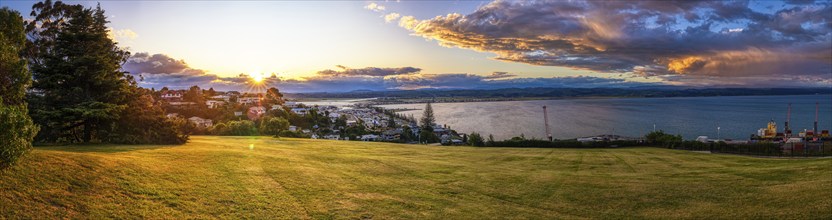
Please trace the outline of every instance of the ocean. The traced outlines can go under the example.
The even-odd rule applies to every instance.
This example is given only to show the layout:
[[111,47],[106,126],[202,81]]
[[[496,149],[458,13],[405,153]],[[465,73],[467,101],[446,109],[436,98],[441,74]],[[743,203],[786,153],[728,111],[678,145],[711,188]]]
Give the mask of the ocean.
[[[770,120],[777,122],[778,130],[782,131],[787,116],[788,104],[792,104],[790,125],[795,134],[806,129],[812,130],[815,114],[815,103],[819,103],[819,130],[832,130],[832,95],[801,95],[797,96],[737,96],[715,97],[573,99],[520,101],[445,103],[432,103],[437,123],[448,125],[453,129],[465,133],[477,132],[486,136],[492,133],[496,139],[506,139],[523,134],[527,137],[546,138],[542,105],[547,106],[550,127],[553,137],[557,139],[565,139],[606,134],[620,135],[634,137],[642,136],[655,129],[674,134],[680,134],[687,139],[693,139],[699,136],[728,139],[747,139],[759,129],[765,127]],[[399,104],[397,105],[381,105],[386,108],[396,108],[419,109],[401,112],[420,118],[425,104]]]

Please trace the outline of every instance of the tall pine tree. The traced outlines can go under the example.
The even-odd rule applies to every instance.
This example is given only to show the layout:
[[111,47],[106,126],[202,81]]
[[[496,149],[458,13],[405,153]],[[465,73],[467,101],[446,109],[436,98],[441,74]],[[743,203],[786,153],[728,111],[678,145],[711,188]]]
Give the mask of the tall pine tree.
[[[120,68],[131,54],[117,46],[116,42],[109,38],[106,16],[100,6],[95,8],[85,8],[80,5],[70,5],[48,1],[34,4],[32,15],[36,18],[26,25],[31,41],[28,57],[34,80],[33,88],[35,92],[30,96],[33,119],[44,128],[38,139],[49,142],[93,142],[158,143],[160,138],[141,136],[126,141],[127,134],[118,133],[133,130],[124,128],[154,129],[159,126],[174,126],[162,117],[151,116],[146,118],[154,121],[137,121],[142,124],[126,124],[137,120],[126,120],[122,117],[142,117],[136,114],[165,114],[159,111],[128,109],[155,104],[152,100],[142,98],[146,93],[138,88],[132,76]],[[150,133],[156,136],[179,136],[174,129],[162,129],[166,134]]]
[[433,125],[435,124],[435,120],[433,110],[430,102],[428,102],[425,107],[422,117],[420,121],[422,129],[424,130],[433,131]]

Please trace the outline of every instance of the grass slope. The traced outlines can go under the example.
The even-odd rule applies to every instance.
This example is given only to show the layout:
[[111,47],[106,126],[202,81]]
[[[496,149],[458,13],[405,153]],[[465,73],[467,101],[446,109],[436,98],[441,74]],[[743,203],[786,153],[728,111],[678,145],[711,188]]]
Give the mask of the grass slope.
[[187,145],[171,147],[147,146],[81,146],[37,148],[13,168],[0,172],[0,218],[96,218],[121,217],[162,218],[415,218],[447,219],[534,218],[766,218],[832,218],[832,159],[785,160],[709,154],[651,148],[604,149],[517,149],[421,146],[378,143],[294,139],[276,139],[265,137],[224,137],[196,136]]

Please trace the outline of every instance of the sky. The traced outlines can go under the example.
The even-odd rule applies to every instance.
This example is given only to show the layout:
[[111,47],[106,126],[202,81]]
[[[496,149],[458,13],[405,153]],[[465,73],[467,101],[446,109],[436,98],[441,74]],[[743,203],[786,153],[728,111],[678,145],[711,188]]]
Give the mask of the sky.
[[[265,78],[265,84],[289,92],[341,92],[357,90],[374,90],[440,88],[486,89],[512,87],[627,87],[661,85],[704,87],[832,87],[832,2],[797,0],[787,1],[573,1],[207,1],[100,1],[109,18],[113,39],[134,55],[123,68],[136,75],[140,86],[159,88],[213,87],[222,90],[243,90],[252,86],[252,76]],[[35,1],[12,1],[0,3],[28,15]],[[64,1],[94,7],[98,1]]]

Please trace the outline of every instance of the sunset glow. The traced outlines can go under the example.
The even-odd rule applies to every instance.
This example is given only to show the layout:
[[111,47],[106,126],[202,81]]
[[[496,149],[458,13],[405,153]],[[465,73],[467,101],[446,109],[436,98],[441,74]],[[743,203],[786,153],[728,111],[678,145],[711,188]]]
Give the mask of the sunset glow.
[[[689,4],[655,1],[613,3],[608,1],[370,1],[303,2],[287,1],[102,1],[100,6],[107,11],[111,38],[121,47],[129,48],[133,55],[125,66],[125,70],[143,79],[138,85],[149,88],[187,88],[193,85],[230,90],[244,90],[251,82],[281,87],[286,92],[342,92],[358,90],[443,89],[558,87],[578,88],[597,87],[685,86],[706,87],[832,87],[832,40],[828,20],[832,20],[830,1],[743,1],[693,2]],[[0,5],[28,14],[36,1],[1,1]],[[80,1],[83,6],[95,7],[98,2]],[[396,69],[416,69],[420,71],[388,72]],[[249,73],[252,66],[258,67],[258,73]]]

